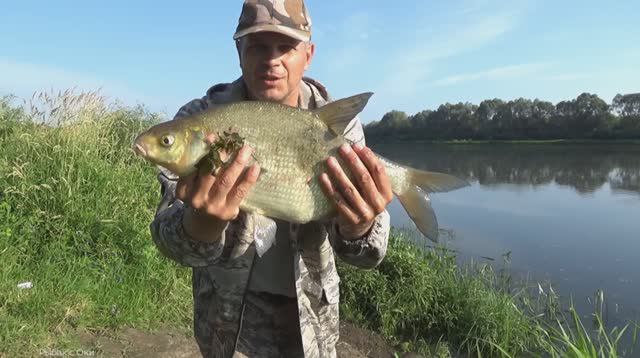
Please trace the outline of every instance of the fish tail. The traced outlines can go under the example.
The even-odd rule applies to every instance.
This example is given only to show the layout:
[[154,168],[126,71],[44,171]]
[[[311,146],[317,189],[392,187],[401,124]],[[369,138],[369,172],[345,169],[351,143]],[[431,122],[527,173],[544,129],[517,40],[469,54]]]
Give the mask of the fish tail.
[[451,175],[435,172],[420,170],[401,165],[384,158],[378,156],[383,163],[390,178],[393,190],[395,194],[406,211],[421,233],[434,242],[438,243],[438,224],[436,216],[429,200],[428,193],[437,192],[445,192],[468,186],[468,182]]

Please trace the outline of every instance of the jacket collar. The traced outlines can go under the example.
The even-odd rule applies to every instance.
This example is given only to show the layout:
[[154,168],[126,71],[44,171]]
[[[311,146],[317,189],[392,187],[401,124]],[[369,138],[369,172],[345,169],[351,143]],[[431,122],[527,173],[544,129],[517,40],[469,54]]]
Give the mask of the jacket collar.
[[[325,88],[316,81],[306,77],[300,81],[299,88],[300,88],[298,102],[298,107],[305,109],[314,109],[323,105],[329,100]],[[228,103],[241,101],[249,99],[247,90],[243,78],[241,77],[231,83],[223,87],[213,86],[208,93],[208,97],[215,103]]]

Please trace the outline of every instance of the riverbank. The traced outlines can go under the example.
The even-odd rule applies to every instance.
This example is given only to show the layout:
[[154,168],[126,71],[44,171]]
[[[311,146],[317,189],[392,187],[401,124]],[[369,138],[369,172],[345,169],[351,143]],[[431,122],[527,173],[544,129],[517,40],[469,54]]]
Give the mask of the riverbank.
[[[45,126],[33,121],[21,110],[0,100],[0,239],[0,356],[32,356],[44,349],[64,349],[78,347],[78,330],[113,331],[126,327],[147,332],[169,325],[174,331],[189,332],[192,326],[192,303],[190,270],[179,266],[160,255],[149,237],[148,226],[159,199],[159,188],[155,178],[156,169],[136,158],[130,148],[133,137],[157,119],[142,109],[112,108],[94,94],[60,100],[44,100],[45,111],[57,126]],[[399,231],[392,235],[387,257],[377,269],[364,271],[340,264],[342,318],[380,334],[399,352],[411,350],[444,356],[458,353],[488,356],[520,356],[526,353],[555,352],[559,355],[570,350],[569,343],[589,348],[579,327],[566,331],[572,325],[560,315],[564,310],[551,295],[532,295],[525,286],[504,286],[505,277],[487,265],[460,268],[449,253],[437,251],[423,251],[410,245]],[[617,335],[595,331],[591,346],[609,352],[616,349],[616,344],[607,345],[607,340]],[[637,326],[630,326],[625,333],[637,333]],[[561,329],[573,335],[565,337]]]
[[[202,357],[196,342],[194,338],[190,332],[183,332],[170,327],[164,327],[152,331],[148,331],[127,327],[123,327],[116,330],[94,330],[83,328],[79,328],[69,334],[75,344],[61,348],[54,346],[41,349],[37,352],[31,352],[39,355],[58,356],[68,355],[79,356],[122,357],[197,358]],[[336,348],[338,358],[385,358],[392,357],[396,352],[381,336],[346,322],[341,322],[340,329],[342,334]],[[21,352],[19,355],[29,356],[28,352]],[[0,351],[0,357],[6,357]],[[7,356],[13,357],[18,355]]]

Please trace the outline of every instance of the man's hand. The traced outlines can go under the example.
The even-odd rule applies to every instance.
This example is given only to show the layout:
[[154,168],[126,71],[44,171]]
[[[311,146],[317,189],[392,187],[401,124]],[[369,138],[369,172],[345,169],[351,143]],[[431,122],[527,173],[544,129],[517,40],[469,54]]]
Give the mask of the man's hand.
[[340,233],[347,238],[356,239],[367,233],[373,224],[375,217],[382,212],[391,201],[393,197],[390,181],[383,165],[369,148],[356,145],[352,147],[345,144],[339,150],[341,156],[355,181],[355,186],[334,157],[327,158],[329,173],[322,173],[320,177],[321,186],[327,196],[333,199],[339,213],[338,220]]
[[[176,186],[176,197],[186,203],[190,208],[185,214],[183,221],[185,229],[190,236],[203,241],[214,241],[218,239],[227,222],[235,218],[239,213],[239,205],[257,181],[260,169],[257,164],[252,165],[248,170],[244,171],[252,152],[251,148],[245,145],[239,151],[230,165],[218,172],[216,176],[209,174],[201,174],[197,171],[189,176],[179,179]],[[211,144],[215,139],[215,135],[209,135],[206,140]]]

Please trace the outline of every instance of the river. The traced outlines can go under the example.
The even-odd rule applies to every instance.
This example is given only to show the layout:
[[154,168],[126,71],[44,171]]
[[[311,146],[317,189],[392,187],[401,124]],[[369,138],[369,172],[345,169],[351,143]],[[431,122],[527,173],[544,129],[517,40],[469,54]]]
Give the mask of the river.
[[[453,174],[470,182],[469,187],[446,193],[431,194],[432,204],[443,232],[441,245],[456,251],[460,262],[488,262],[497,267],[504,267],[504,257],[509,257],[508,267],[513,276],[534,287],[539,283],[547,294],[549,285],[566,301],[572,297],[580,314],[589,322],[589,314],[594,312],[594,296],[599,289],[605,294],[605,320],[609,328],[626,324],[629,319],[640,321],[640,144],[492,144],[368,143],[376,152],[394,161],[417,168]],[[398,201],[394,199],[389,208],[392,225],[411,229],[415,228]]]

